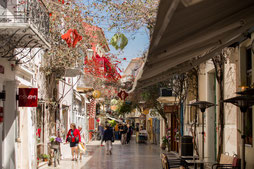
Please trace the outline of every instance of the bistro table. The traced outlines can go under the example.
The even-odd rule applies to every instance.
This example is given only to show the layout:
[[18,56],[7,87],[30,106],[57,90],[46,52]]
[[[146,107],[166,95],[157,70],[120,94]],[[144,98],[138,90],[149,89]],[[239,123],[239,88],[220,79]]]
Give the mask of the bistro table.
[[214,161],[200,160],[186,160],[184,161],[188,164],[194,164],[194,168],[197,169],[198,164],[199,165],[201,169],[205,168],[204,167],[204,164],[209,163],[213,163],[211,164],[216,163]]
[[189,164],[185,161],[188,160],[199,160],[199,156],[195,155],[193,156],[180,156],[181,162],[181,164],[185,167],[187,167],[191,165],[189,162]]

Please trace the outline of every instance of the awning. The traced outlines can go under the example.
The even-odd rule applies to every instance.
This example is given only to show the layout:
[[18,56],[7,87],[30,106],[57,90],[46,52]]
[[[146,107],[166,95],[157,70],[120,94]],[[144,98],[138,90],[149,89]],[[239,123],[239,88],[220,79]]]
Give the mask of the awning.
[[[159,7],[156,24],[150,45],[149,51],[142,75],[138,82],[138,87],[145,87],[168,79],[170,75],[185,72],[218,54],[222,49],[242,40],[247,37],[249,31],[254,25],[254,0],[202,0],[194,5],[187,6],[184,0],[161,0]],[[191,0],[190,2],[194,2],[198,0]]]

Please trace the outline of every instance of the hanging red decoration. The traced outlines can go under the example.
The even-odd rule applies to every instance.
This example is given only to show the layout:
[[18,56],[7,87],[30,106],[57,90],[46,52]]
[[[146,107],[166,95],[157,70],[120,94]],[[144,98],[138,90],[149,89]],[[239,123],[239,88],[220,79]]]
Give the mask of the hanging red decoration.
[[121,77],[122,76],[118,73],[117,69],[119,69],[116,64],[113,64],[110,58],[111,57],[105,56],[101,57],[98,55],[97,55],[91,59],[90,60],[86,59],[85,62],[86,67],[85,68],[85,72],[90,73],[95,76],[101,78],[105,78],[105,80],[110,81],[118,81]]
[[[82,36],[79,35],[76,29],[69,29],[65,34],[61,36],[63,40],[65,40],[68,45],[68,47],[72,47],[71,46],[74,48],[76,46],[77,42],[81,41],[82,40]],[[73,37],[73,41],[72,39]]]
[[74,48],[76,46],[77,42],[81,41],[82,40],[82,36],[78,34],[77,30],[75,28],[73,31],[74,38],[72,46]]
[[123,58],[123,60],[126,60],[126,58]]
[[52,13],[49,13],[50,18],[52,15]]
[[118,96],[121,100],[125,100],[126,98],[127,96],[128,98],[128,93],[126,93],[126,92],[121,90],[118,94]]
[[62,4],[64,4],[64,0],[59,0],[57,1],[60,2],[62,1]]

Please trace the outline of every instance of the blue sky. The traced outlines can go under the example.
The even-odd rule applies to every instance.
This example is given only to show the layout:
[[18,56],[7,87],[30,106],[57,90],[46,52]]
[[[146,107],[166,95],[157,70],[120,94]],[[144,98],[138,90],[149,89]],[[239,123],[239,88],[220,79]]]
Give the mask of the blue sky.
[[[118,66],[123,70],[127,67],[128,64],[131,60],[133,58],[142,56],[143,52],[149,47],[149,37],[148,32],[147,32],[145,27],[138,30],[134,33],[129,32],[121,30],[122,31],[117,32],[115,28],[110,31],[108,30],[111,20],[109,19],[105,19],[104,22],[100,23],[101,22],[96,22],[93,24],[102,28],[108,41],[109,44],[110,42],[111,38],[113,37],[115,33],[123,33],[128,39],[128,45],[120,52],[120,50],[116,51],[113,46],[109,45],[110,49],[110,53],[115,54],[120,58],[124,58],[128,59],[126,61],[122,61],[122,64]],[[95,13],[98,15],[109,17],[107,16],[110,14],[105,11],[96,11],[96,9],[90,8],[89,9],[93,12],[91,13]],[[88,0],[83,2],[85,3],[83,4],[89,5],[97,1],[93,0]],[[120,55],[119,56],[119,51],[120,53]]]
[[[122,32],[128,39],[128,45],[126,46],[118,57],[120,58],[124,58],[128,59],[126,61],[122,61],[122,63],[123,64],[119,65],[121,69],[125,69],[132,58],[138,57],[142,56],[143,52],[149,47],[149,38],[147,32],[144,30],[146,29],[140,29],[134,34],[127,32]],[[109,44],[110,40],[116,32],[112,31],[108,31],[105,27],[101,26],[103,29],[106,37],[108,41]],[[120,50],[116,51],[113,46],[109,45],[110,47],[111,53],[115,54],[119,54]],[[98,26],[100,26],[99,23]]]

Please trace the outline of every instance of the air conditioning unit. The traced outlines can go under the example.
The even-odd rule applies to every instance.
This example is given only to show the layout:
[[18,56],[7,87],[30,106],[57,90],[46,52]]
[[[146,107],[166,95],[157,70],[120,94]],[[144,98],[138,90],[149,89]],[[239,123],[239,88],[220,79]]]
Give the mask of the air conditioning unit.
[[173,95],[172,89],[168,88],[160,88],[160,97],[172,97]]

